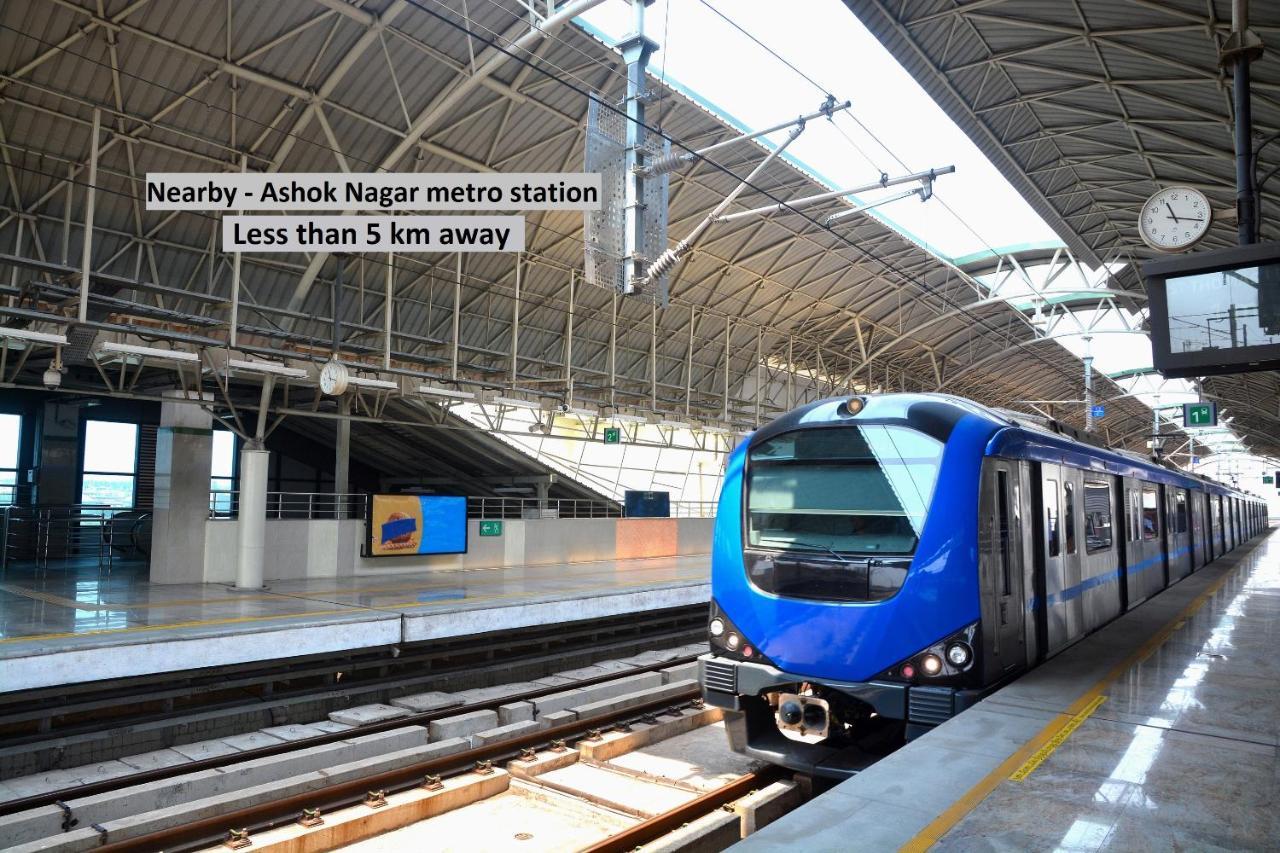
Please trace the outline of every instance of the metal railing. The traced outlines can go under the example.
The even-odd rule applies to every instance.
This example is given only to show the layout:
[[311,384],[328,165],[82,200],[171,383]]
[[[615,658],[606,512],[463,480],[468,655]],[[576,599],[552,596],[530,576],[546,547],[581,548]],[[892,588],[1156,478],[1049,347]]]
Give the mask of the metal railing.
[[[469,496],[467,500],[467,517],[474,519],[555,519],[621,518],[625,514],[620,503],[603,500],[518,498]],[[266,519],[364,519],[369,495],[295,492],[267,492]],[[233,519],[238,515],[239,493],[234,490],[215,490],[210,492],[210,519]],[[671,517],[684,518],[710,518],[715,516],[716,501],[674,501],[670,503]]]
[[498,519],[617,518],[623,515],[621,507],[618,503],[597,500],[517,498],[495,497],[467,497],[467,513],[469,518],[480,519]]
[[0,573],[15,567],[33,568],[42,571],[56,565],[87,564],[110,570],[116,560],[147,556],[150,544],[150,510],[132,508],[122,509],[100,504],[70,504],[48,505],[11,504],[0,507]]
[[[351,518],[365,518],[367,495],[356,493],[267,492],[266,519],[279,519],[327,520]],[[231,519],[237,517],[239,505],[239,492],[235,490],[210,490],[210,519]]]

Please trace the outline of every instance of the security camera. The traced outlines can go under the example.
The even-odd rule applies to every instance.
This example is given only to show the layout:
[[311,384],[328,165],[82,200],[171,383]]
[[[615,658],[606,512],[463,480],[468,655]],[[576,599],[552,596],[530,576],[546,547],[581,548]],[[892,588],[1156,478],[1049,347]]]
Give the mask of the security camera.
[[43,383],[46,388],[52,390],[61,386],[62,382],[62,372],[54,368],[49,368],[44,371],[43,376]]

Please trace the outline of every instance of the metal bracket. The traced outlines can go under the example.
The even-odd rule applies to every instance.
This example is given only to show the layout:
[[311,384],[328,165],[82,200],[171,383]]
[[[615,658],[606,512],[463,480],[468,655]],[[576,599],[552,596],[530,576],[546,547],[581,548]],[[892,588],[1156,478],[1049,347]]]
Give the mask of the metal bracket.
[[297,823],[301,826],[308,828],[323,825],[324,821],[319,808],[312,809],[304,808]]
[[78,824],[78,819],[74,818],[70,807],[64,801],[58,800],[54,804],[63,811],[62,828],[63,832],[69,831]]
[[1255,61],[1263,55],[1264,49],[1264,44],[1260,37],[1250,29],[1242,32],[1236,31],[1230,32],[1219,53],[1219,67],[1224,68],[1232,68],[1237,60],[1242,59],[1249,62]]
[[431,791],[437,791],[443,789],[443,784],[441,776],[432,774],[425,777],[422,783],[421,787],[426,790]]
[[473,772],[479,775],[491,775],[494,771],[492,760],[484,760],[476,762]]
[[248,830],[246,828],[237,830],[229,828],[227,838],[223,841],[223,846],[233,850],[245,848],[252,845]]
[[372,809],[377,809],[387,806],[386,794],[384,790],[368,791],[364,797],[363,804]]

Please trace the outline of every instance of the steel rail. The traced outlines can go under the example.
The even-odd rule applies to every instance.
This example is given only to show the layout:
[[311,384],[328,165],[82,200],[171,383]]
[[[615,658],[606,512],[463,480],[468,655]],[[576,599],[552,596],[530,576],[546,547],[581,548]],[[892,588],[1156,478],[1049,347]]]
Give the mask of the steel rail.
[[[206,769],[220,768],[260,758],[305,750],[309,748],[371,734],[429,722],[478,710],[493,710],[504,704],[530,700],[551,694],[607,682],[631,675],[663,669],[696,661],[698,656],[684,656],[653,664],[599,675],[565,684],[505,695],[491,700],[449,707],[368,724],[315,736],[258,747],[233,754],[194,760],[178,765],[156,768],[128,775],[46,792],[0,803],[0,817],[34,808],[67,802],[136,785],[159,781]],[[656,705],[667,705],[679,700],[672,697]]]
[[[621,649],[646,643],[650,648],[683,645],[678,638],[699,632],[705,619],[705,605],[692,605],[633,615],[626,623],[614,615],[555,626],[555,633],[536,626],[464,638],[443,638],[410,645],[390,644],[401,654],[388,656],[387,646],[369,650],[353,649],[351,655],[312,655],[286,663],[262,661],[222,667],[198,669],[34,689],[0,694],[0,728],[36,721],[45,716],[65,717],[86,713],[98,714],[97,727],[102,726],[101,714],[124,705],[201,697],[213,693],[269,687],[270,697],[252,694],[239,701],[212,701],[161,714],[139,713],[123,719],[130,724],[146,723],[197,711],[261,706],[263,702],[306,696],[320,697],[409,687],[476,668],[487,669],[502,662],[534,663],[547,658],[580,654],[588,650],[633,655]],[[49,737],[81,734],[78,726],[66,722],[41,733],[0,737],[0,747],[41,742]],[[326,685],[283,691],[274,685],[332,675],[336,670],[346,674],[342,691]],[[388,668],[407,670],[421,666],[427,669],[417,677],[405,673],[367,678],[365,674]],[[447,663],[454,659],[501,653],[501,661]],[[568,647],[523,650],[563,642]],[[112,717],[113,724],[123,724],[121,717]]]
[[679,706],[699,697],[701,689],[693,687],[677,695],[575,721],[505,741],[271,801],[169,828],[153,833],[93,848],[104,853],[129,853],[160,850],[172,851],[216,844],[225,838],[228,828],[262,831],[297,820],[303,809],[319,808],[328,811],[360,803],[368,791],[379,790],[388,794],[417,787],[427,775],[457,775],[474,763],[518,756],[522,750],[590,735],[591,731],[638,719],[654,712]]
[[702,795],[669,811],[661,813],[610,836],[585,849],[582,853],[627,853],[678,829],[682,826],[787,775],[783,769],[774,765],[744,775],[725,785]]

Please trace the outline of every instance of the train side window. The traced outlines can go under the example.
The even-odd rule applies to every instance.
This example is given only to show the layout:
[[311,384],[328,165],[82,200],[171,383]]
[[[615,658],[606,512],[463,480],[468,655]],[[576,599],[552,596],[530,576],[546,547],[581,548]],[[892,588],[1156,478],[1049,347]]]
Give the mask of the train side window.
[[1111,512],[1110,487],[1109,483],[1098,481],[1085,481],[1084,486],[1084,508],[1086,552],[1091,553],[1109,550],[1113,543],[1113,529]]
[[1010,531],[1008,507],[1008,479],[1007,472],[1003,470],[997,470],[997,533],[999,540],[999,553],[1002,595],[1007,596],[1011,594],[1010,568]]
[[1130,497],[1132,508],[1133,526],[1131,536],[1131,541],[1137,542],[1142,540],[1142,515],[1138,490],[1132,490]]
[[1133,528],[1131,507],[1129,499],[1129,490],[1122,490],[1120,497],[1123,509],[1125,537],[1126,541],[1131,541]]
[[1179,490],[1176,494],[1175,519],[1175,532],[1180,534],[1188,531],[1187,495],[1184,491]]
[[1155,487],[1143,487],[1142,492],[1142,539],[1148,541],[1156,539],[1160,532],[1160,513],[1158,496]]
[[1058,557],[1060,552],[1058,525],[1058,505],[1059,501],[1058,482],[1050,478],[1046,483],[1046,493],[1044,501],[1046,516],[1046,539],[1049,557]]
[[1074,487],[1073,483],[1064,483],[1064,506],[1063,523],[1065,538],[1065,548],[1067,555],[1076,554],[1075,514]]

